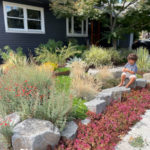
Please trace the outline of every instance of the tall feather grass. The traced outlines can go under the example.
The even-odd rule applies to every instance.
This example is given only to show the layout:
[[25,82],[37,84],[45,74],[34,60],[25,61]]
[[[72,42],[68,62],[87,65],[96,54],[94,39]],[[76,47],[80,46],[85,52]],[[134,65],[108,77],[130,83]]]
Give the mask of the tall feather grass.
[[149,71],[150,67],[150,60],[149,51],[145,48],[141,48],[137,49],[137,54],[138,58],[137,65],[139,70],[142,71]]

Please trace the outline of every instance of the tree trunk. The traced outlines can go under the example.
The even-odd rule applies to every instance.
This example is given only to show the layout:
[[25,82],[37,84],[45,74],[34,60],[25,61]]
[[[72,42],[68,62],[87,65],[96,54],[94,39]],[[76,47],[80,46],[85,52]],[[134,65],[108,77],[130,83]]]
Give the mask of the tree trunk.
[[117,40],[115,39],[112,40],[113,48],[116,49],[117,49]]

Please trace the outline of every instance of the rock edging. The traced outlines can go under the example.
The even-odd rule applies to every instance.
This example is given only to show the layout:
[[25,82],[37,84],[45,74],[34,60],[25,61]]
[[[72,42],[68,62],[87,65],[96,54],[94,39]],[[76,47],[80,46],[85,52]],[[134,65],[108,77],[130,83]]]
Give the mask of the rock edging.
[[[87,105],[88,110],[97,114],[101,113],[105,110],[107,105],[108,105],[113,101],[118,99],[122,99],[121,98],[124,93],[128,93],[132,90],[130,88],[120,87],[113,87],[115,88],[111,88],[103,90],[96,96],[96,98],[90,101],[85,103],[86,107]],[[137,79],[136,82],[135,87],[145,88],[147,84],[148,83],[149,83],[148,81],[142,78],[141,79]]]

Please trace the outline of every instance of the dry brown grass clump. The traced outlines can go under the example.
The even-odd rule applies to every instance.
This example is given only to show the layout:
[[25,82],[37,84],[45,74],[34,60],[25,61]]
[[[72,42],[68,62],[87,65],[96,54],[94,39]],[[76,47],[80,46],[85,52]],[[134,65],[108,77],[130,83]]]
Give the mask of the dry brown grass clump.
[[120,79],[118,79],[114,78],[114,75],[110,72],[109,68],[110,69],[112,68],[110,66],[106,66],[102,68],[100,68],[100,69],[98,73],[97,73],[95,77],[96,81],[102,83],[102,87],[100,88],[104,89],[113,87],[118,85],[120,81]]
[[101,87],[101,83],[96,83],[96,81],[94,77],[90,75],[89,75],[85,72],[86,66],[87,65],[83,62],[74,62],[72,65],[71,73],[72,81],[72,88],[74,92],[76,97],[83,98],[87,100],[90,100],[94,98],[98,92]]
[[109,71],[110,67],[109,66],[105,66],[105,67],[100,68],[99,72],[96,74],[96,79],[101,81],[102,82],[105,80],[113,79],[114,78],[112,73]]

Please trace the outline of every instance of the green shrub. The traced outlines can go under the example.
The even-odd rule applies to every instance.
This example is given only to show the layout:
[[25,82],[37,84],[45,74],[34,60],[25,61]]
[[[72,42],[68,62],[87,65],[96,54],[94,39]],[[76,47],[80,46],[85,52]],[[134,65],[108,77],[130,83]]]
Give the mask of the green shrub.
[[12,69],[11,69],[5,74],[1,76],[2,85],[0,86],[9,87],[13,87],[13,85],[18,84],[18,85],[25,84],[25,81],[27,81],[30,86],[36,86],[37,90],[38,88],[41,94],[42,94],[45,89],[49,89],[49,87],[53,84],[51,72],[48,70],[39,70],[37,66],[31,65],[27,65],[29,66],[20,67],[16,67]]
[[137,65],[139,70],[142,71],[148,71],[150,68],[150,62],[149,51],[147,49],[143,48],[139,48],[138,50],[137,48],[137,54],[138,58]]
[[0,124],[3,124],[1,125],[0,126],[0,134],[3,136],[0,136],[0,144],[2,142],[3,143],[2,147],[3,149],[7,149],[12,147],[11,139],[13,134],[13,131],[11,130],[13,130],[11,126],[8,124],[10,123],[4,122]]
[[88,110],[86,106],[84,104],[86,101],[87,100],[77,99],[78,98],[74,99],[73,104],[72,116],[77,119],[84,119],[88,116],[86,114]]
[[35,58],[36,62],[40,63],[51,62],[56,63],[58,62],[57,57],[56,50],[61,48],[63,46],[63,42],[59,41],[56,42],[55,40],[50,40],[45,44],[38,45],[40,46],[35,49],[36,56]]
[[110,54],[111,58],[111,62],[115,65],[120,65],[121,61],[120,52],[116,50],[111,48],[112,49],[108,49],[109,52],[108,53]]
[[125,49],[121,49],[119,50],[120,54],[120,64],[125,64],[127,62],[127,58],[129,54],[134,53],[136,52],[133,50]]
[[69,42],[73,43],[71,44],[75,46],[76,46],[76,50],[81,52],[77,54],[74,56],[78,57],[82,57],[82,54],[87,50],[87,46],[85,45],[79,45],[77,40],[75,39],[69,39]]
[[139,74],[135,75],[138,77],[136,78],[143,78],[143,76]]
[[92,46],[89,51],[85,52],[85,60],[88,64],[90,66],[94,65],[95,67],[99,67],[99,66],[111,64],[111,56],[108,51],[104,48],[93,46]]
[[[66,122],[68,119],[69,114],[71,113],[72,107],[72,99],[69,92],[64,91],[60,92],[58,92],[54,87],[51,91],[50,95],[43,98],[42,103],[40,102],[42,101],[38,98],[36,103],[36,100],[32,107],[30,107],[30,102],[28,107],[26,108],[32,108],[31,111],[32,117],[35,118],[47,120],[49,120],[55,124],[55,125],[59,127],[60,131],[61,129],[62,131],[65,126]],[[36,104],[38,103],[39,105]],[[25,112],[24,114],[26,114]],[[32,100],[33,102],[33,99]],[[24,105],[23,106],[24,108]],[[27,110],[28,112],[28,109]]]
[[61,67],[63,68],[58,68],[54,71],[57,72],[65,72],[70,71],[70,68],[66,67]]
[[[29,118],[33,118],[49,120],[53,122],[56,125],[62,130],[65,125],[65,124],[72,109],[72,97],[69,89],[67,90],[63,89],[63,82],[62,84],[58,86],[62,86],[61,90],[58,90],[58,88],[56,84],[52,81],[52,76],[51,76],[50,72],[46,71],[40,71],[36,70],[35,66],[31,67],[17,68],[10,71],[6,74],[1,76],[1,81],[0,79],[1,84],[0,93],[0,114],[4,113],[5,114],[9,114],[13,112],[17,112],[20,113],[22,120]],[[68,79],[68,83],[64,83],[69,87],[69,81]],[[56,79],[54,78],[53,78],[54,81]]]
[[56,86],[58,90],[62,91],[66,91],[70,90],[71,78],[68,76],[58,76],[56,79]]
[[55,53],[57,49],[61,48],[63,46],[63,42],[61,41],[57,41],[57,42],[54,40],[50,40],[52,39],[48,40],[49,41],[45,44],[40,44],[38,48],[35,49],[36,54],[39,55],[41,54],[42,49],[45,49],[52,53]]
[[[2,111],[4,112],[5,110],[6,114],[8,114],[12,112],[18,112],[21,116],[22,120],[24,120],[30,118],[35,118],[45,120],[49,120],[61,129],[64,127],[68,118],[68,116],[72,109],[72,101],[70,95],[70,93],[65,91],[66,92],[59,92],[53,87],[49,93],[48,94],[47,89],[43,95],[39,95],[39,93],[33,93],[36,95],[32,96],[30,95],[26,96],[22,96],[22,95],[16,97],[16,93],[14,92],[10,93],[12,94],[4,93],[6,94],[4,98],[6,98],[0,101],[0,105],[3,106],[3,110],[0,110],[0,112]],[[8,100],[9,98],[9,102]]]
[[28,64],[28,61],[26,56],[23,52],[23,49],[20,47],[19,46],[16,50],[12,50],[9,46],[5,46],[2,51],[0,48],[0,54],[5,64],[6,63],[10,65],[24,66]]
[[67,62],[65,61],[71,57],[73,57],[77,54],[81,54],[79,53],[81,52],[76,49],[76,45],[72,45],[71,41],[68,45],[69,46],[65,46],[60,49],[59,49],[55,52],[57,52],[58,62],[58,64],[63,65]]
[[51,62],[56,63],[61,65],[65,64],[67,59],[71,57],[75,56],[75,55],[80,53],[81,52],[77,50],[76,45],[72,45],[71,41],[67,46],[62,46],[62,43],[60,41],[56,42],[53,40],[49,40],[49,42],[45,45],[43,44],[39,46],[39,47],[35,49],[35,52],[37,56],[35,58],[36,62],[42,64],[40,63]]

